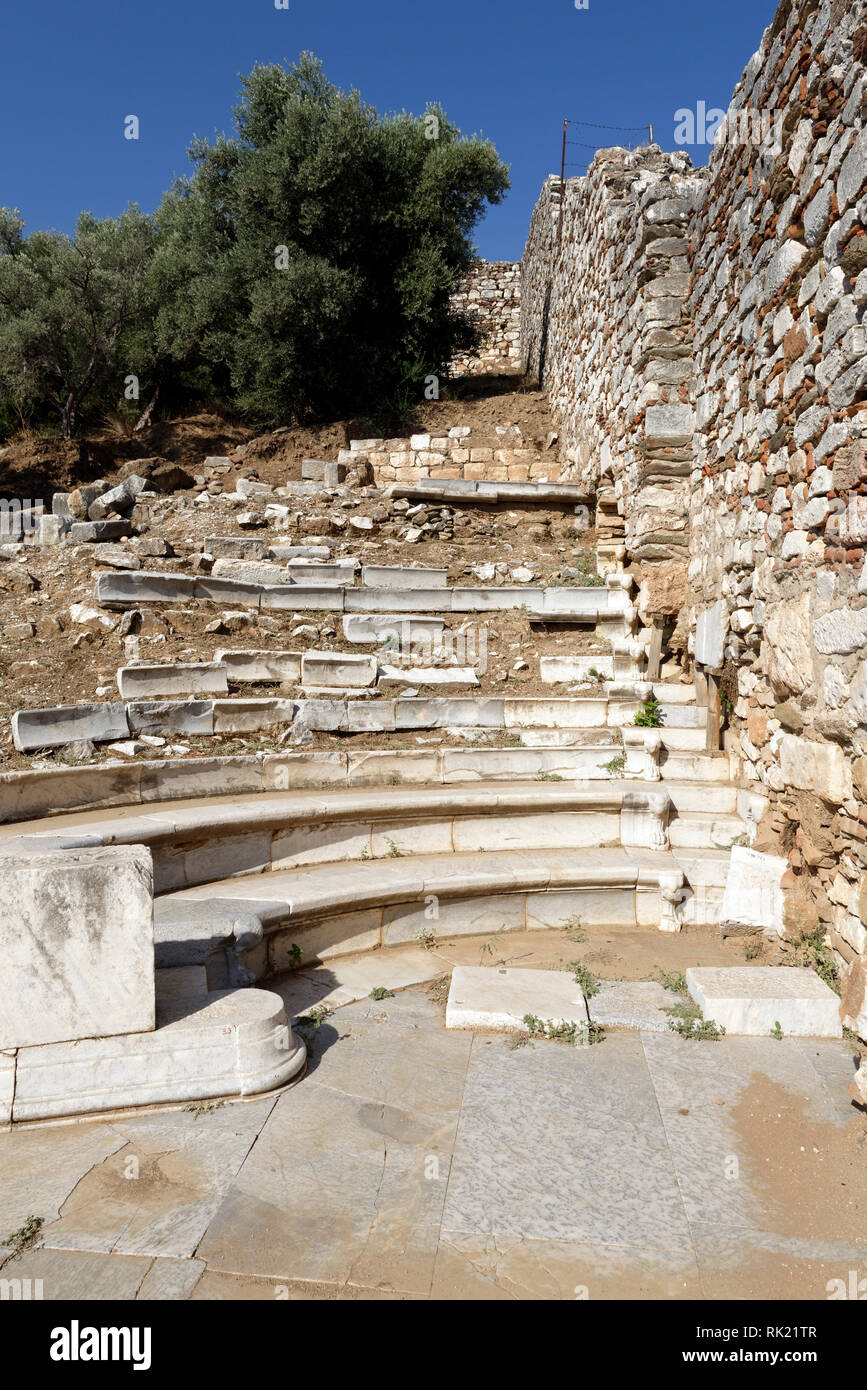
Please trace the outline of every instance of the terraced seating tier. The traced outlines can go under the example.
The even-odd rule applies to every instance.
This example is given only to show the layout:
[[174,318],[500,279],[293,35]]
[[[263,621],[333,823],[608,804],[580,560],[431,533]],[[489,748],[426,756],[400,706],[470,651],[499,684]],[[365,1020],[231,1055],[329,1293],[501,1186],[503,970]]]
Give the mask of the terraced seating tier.
[[[155,759],[0,773],[0,825],[11,825],[46,817],[54,824],[65,812],[97,812],[105,809],[308,789],[370,786],[447,785],[520,780],[609,781],[630,773],[630,760],[638,761],[638,747],[656,740],[656,731],[626,730],[640,741],[632,750],[621,750],[614,742],[602,743],[598,737],[582,746],[485,748],[373,749],[357,751],[291,751],[222,757]],[[658,764],[647,754],[631,774],[638,778],[662,772],[666,787],[694,788],[697,795],[727,794],[732,765],[726,756],[662,750]],[[750,812],[750,805],[763,799],[746,790],[735,794],[742,819],[758,819],[762,811]]]
[[[422,855],[340,863],[227,879],[164,896],[155,902],[156,961],[163,967],[205,963],[211,988],[245,968],[257,979],[316,959],[439,937],[557,929],[576,916],[589,923],[677,932],[685,922],[706,925],[721,902],[728,859],[724,850],[684,855],[661,851],[599,848]],[[690,872],[704,883],[701,895],[692,890]]]
[[[614,683],[597,696],[521,698],[492,696],[398,697],[393,699],[289,698],[173,700],[141,700],[125,704],[105,703],[19,711],[12,716],[12,732],[16,750],[23,752],[62,746],[85,738],[95,744],[120,742],[141,734],[169,737],[212,737],[226,734],[269,732],[296,724],[308,731],[348,734],[371,732],[395,733],[443,729],[499,730],[522,737],[522,731],[549,731],[568,740],[578,731],[632,726],[637,711],[652,689],[650,685]],[[663,725],[656,733],[665,748],[702,749],[706,743],[707,709],[677,703],[662,706]],[[375,674],[375,664],[370,658],[348,657],[340,665],[346,676],[354,680],[361,672],[369,682]],[[322,654],[328,659],[317,667],[322,675],[335,671],[330,654]]]

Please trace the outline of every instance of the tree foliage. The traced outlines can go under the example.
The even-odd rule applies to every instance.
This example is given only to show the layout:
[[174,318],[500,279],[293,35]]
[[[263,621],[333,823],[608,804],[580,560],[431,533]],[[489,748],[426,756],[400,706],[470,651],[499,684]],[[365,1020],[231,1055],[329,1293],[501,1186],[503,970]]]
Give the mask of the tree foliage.
[[243,80],[233,136],[192,142],[190,176],[176,183],[151,218],[132,207],[118,218],[98,221],[83,213],[72,239],[42,231],[25,238],[18,214],[0,211],[0,393],[19,413],[55,411],[65,432],[72,432],[94,408],[118,400],[128,373],[141,379],[143,397],[161,391],[176,402],[207,390],[262,424],[367,413],[422,397],[425,377],[445,374],[452,355],[472,342],[472,328],[450,306],[450,296],[473,259],[472,233],[487,204],[499,202],[508,187],[507,172],[490,141],[463,137],[438,106],[422,115],[380,115],[355,92],[343,92],[327,80],[317,59],[306,53],[295,66],[259,65]]

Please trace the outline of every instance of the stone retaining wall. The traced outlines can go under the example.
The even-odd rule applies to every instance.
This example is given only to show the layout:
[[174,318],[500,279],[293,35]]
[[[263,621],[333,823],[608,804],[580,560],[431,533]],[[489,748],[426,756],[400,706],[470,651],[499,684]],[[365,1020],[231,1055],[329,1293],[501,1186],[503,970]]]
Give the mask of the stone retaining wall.
[[[840,0],[800,5],[784,0],[732,98],[730,125],[709,159],[707,197],[689,220],[692,274],[689,310],[694,323],[696,428],[692,480],[689,604],[714,639],[708,650],[696,649],[710,668],[727,663],[733,751],[740,756],[745,777],[771,790],[774,804],[766,839],[789,856],[790,927],[830,926],[837,957],[849,963],[866,952],[867,886],[867,586],[864,579],[867,496],[867,337],[862,323],[867,296],[865,61],[867,41],[863,4]],[[749,108],[768,115],[776,138],[744,140],[735,118]],[[848,987],[863,996],[867,977],[863,964],[847,971]]]
[[456,425],[443,435],[418,434],[408,438],[351,440],[349,449],[340,452],[340,463],[352,467],[369,464],[378,486],[396,482],[410,483],[423,478],[524,482],[537,480],[558,481],[562,475],[556,446],[545,452],[525,437],[518,425],[474,428]]
[[706,170],[694,170],[683,152],[601,150],[582,179],[547,181],[535,209],[522,266],[521,363],[546,388],[561,437],[562,476],[597,488],[597,528],[606,540],[623,540],[641,586],[638,606],[643,615],[679,615],[672,646],[720,682],[731,751],[740,758],[744,779],[772,796],[762,844],[788,856],[789,929],[826,925],[845,974],[849,1013],[867,1037],[867,659],[867,193],[867,132],[864,128],[867,18],[862,0],[783,0],[737,88]]
[[453,308],[476,322],[481,335],[480,350],[475,354],[459,354],[452,363],[451,374],[456,377],[508,373],[520,369],[521,262],[492,262],[478,261],[452,300]]
[[625,539],[633,560],[641,562],[644,612],[678,612],[685,595],[692,432],[690,327],[684,305],[690,283],[686,225],[693,203],[702,193],[703,177],[682,153],[666,154],[655,146],[629,153],[621,149],[600,150],[586,178],[567,180],[562,204],[559,179],[549,178],[534,212],[523,263],[522,304],[522,350],[526,370],[547,388],[555,422],[561,433],[562,476],[599,488],[600,528],[610,540]]

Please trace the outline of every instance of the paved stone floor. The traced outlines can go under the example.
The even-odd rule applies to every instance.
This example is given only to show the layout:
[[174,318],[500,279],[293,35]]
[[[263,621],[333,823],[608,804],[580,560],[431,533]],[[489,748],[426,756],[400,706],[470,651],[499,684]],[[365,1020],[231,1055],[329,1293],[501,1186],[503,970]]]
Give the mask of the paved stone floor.
[[43,1244],[6,1263],[1,1277],[42,1278],[45,1298],[201,1299],[352,1298],[826,1298],[829,1279],[867,1274],[867,1118],[847,1100],[853,1057],[843,1043],[730,1037],[718,1043],[688,1043],[673,1035],[613,1033],[591,1050],[544,1042],[514,1048],[503,1036],[445,1032],[442,1006],[422,984],[378,1003],[367,998],[335,1011],[317,1032],[307,1077],[278,1098],[230,1104],[201,1115],[178,1111],[0,1134],[0,1234],[15,1231],[30,1214],[44,1218]]

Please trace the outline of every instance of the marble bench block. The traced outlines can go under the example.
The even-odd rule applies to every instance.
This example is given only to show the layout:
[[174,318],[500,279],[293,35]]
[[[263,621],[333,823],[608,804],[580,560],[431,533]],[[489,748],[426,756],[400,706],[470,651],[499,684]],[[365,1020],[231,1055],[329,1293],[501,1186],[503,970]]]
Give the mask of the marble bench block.
[[145,665],[124,667],[117,672],[117,684],[122,699],[129,700],[175,696],[228,695],[227,668],[220,663],[177,663]]
[[226,667],[228,680],[234,683],[254,684],[259,683],[297,683],[301,678],[302,653],[284,650],[220,650],[215,653],[215,661]]
[[362,568],[362,583],[367,587],[390,589],[415,590],[446,589],[448,572],[445,568],[374,565],[367,564]]
[[14,714],[11,721],[14,746],[19,751],[25,752],[40,748],[61,746],[79,740],[89,740],[95,743],[129,738],[130,731],[126,710],[123,704],[96,703],[86,705],[19,711]]
[[19,855],[0,855],[0,950],[2,954],[4,986],[0,994],[0,1049],[148,1031],[154,1027],[154,970],[152,864],[150,852],[140,845]]
[[687,970],[686,979],[689,993],[706,1018],[714,1020],[732,1034],[769,1036],[778,1022],[784,1036],[824,1037],[841,1038],[840,999],[814,972],[806,968],[781,966],[745,967],[698,967]]
[[453,971],[446,1012],[446,1028],[451,1029],[478,1029],[498,1031],[526,1031],[524,1015],[532,1015],[547,1022],[588,1024],[587,1006],[580,988],[570,972],[493,967],[476,967],[456,966]]
[[279,996],[263,989],[221,990],[200,997],[161,998],[156,1031],[123,1037],[96,1038],[74,1044],[63,1043],[23,1049],[18,1055],[13,1121],[24,1121],[126,1109],[130,1107],[260,1094],[286,1084],[304,1070],[306,1047],[294,1036]]

